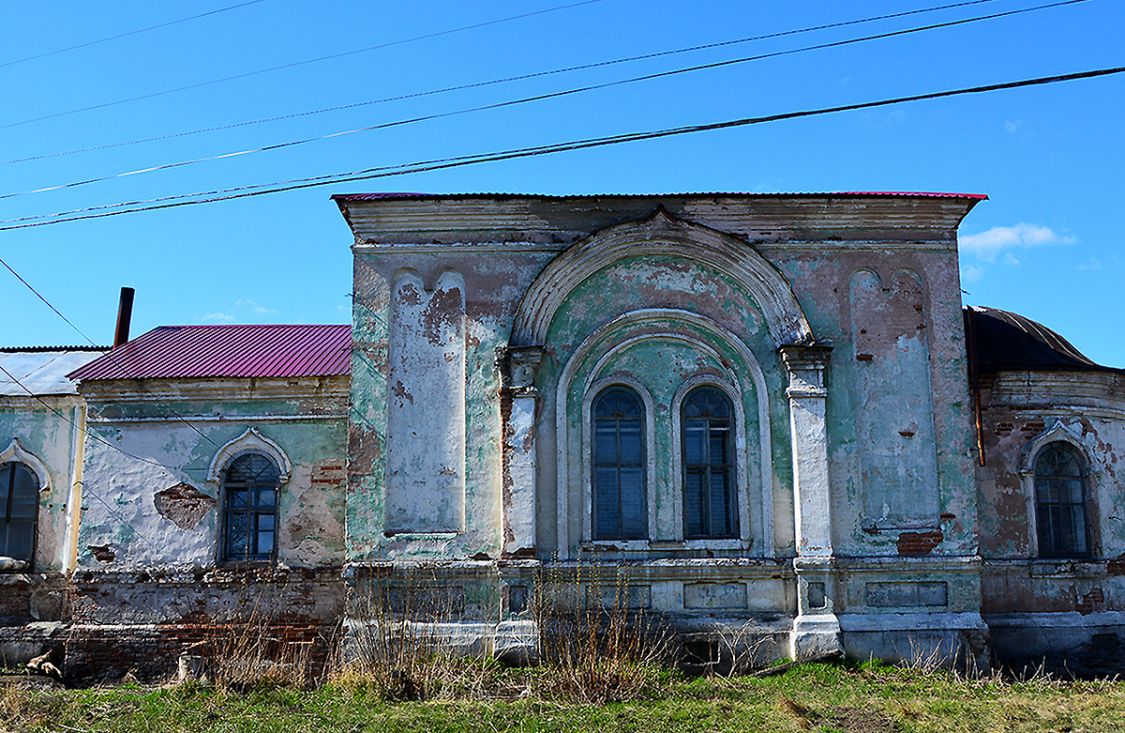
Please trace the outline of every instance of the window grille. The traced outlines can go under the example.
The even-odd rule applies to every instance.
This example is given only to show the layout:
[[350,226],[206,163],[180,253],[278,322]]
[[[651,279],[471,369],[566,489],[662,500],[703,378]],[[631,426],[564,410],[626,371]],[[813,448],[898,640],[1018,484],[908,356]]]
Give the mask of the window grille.
[[620,386],[613,386],[602,391],[593,402],[593,488],[594,500],[593,535],[595,539],[641,539],[647,536],[647,525],[645,435],[645,407],[636,391]]
[[1090,555],[1090,540],[1087,520],[1085,478],[1082,458],[1073,447],[1065,443],[1051,443],[1041,450],[1036,459],[1034,476],[1039,554],[1044,557],[1085,557]]
[[0,525],[0,556],[27,563],[31,563],[34,551],[38,502],[38,480],[30,468],[21,463],[15,461],[0,464],[0,517],[3,521]]
[[684,535],[686,539],[736,538],[738,534],[737,503],[733,431],[733,406],[726,394],[715,387],[703,386],[692,390],[684,399],[681,411],[681,444],[683,475],[683,509]]
[[224,475],[224,559],[228,561],[267,561],[273,558],[276,545],[277,500],[280,481],[280,471],[272,460],[262,454],[250,453],[237,457],[228,467]]

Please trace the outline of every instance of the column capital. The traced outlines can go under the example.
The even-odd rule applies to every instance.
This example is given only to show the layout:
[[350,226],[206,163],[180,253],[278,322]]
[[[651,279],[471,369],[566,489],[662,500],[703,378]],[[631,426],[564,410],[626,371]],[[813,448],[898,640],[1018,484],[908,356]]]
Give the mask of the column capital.
[[811,397],[816,398],[824,398],[826,394],[824,379],[824,372],[829,362],[832,348],[831,344],[817,344],[819,345],[789,346],[782,346],[778,349],[789,376],[789,386],[786,394],[791,398]]
[[520,346],[504,348],[501,357],[503,386],[508,389],[516,391],[534,391],[534,383],[543,355],[543,346]]

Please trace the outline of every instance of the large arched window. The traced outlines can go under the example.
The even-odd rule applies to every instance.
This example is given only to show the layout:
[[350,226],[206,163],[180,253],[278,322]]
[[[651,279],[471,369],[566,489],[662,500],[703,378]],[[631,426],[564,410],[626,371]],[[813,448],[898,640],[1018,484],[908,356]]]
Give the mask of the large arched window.
[[280,484],[280,471],[273,460],[259,453],[246,453],[232,460],[223,476],[224,512],[224,530],[223,559],[229,561],[267,561],[273,558],[275,550],[278,492]]
[[1090,539],[1087,519],[1085,478],[1082,458],[1075,448],[1063,441],[1047,444],[1039,453],[1035,460],[1034,477],[1039,555],[1045,557],[1084,557],[1090,555]]
[[684,399],[681,410],[681,442],[683,477],[683,507],[684,535],[687,539],[737,538],[738,534],[738,519],[733,420],[734,414],[732,403],[724,392],[713,386],[701,386],[691,391]]
[[32,563],[35,541],[39,483],[38,479],[29,467],[20,462],[10,461],[0,465],[0,556],[26,563]]
[[647,513],[645,457],[645,406],[637,392],[622,386],[612,386],[602,391],[593,402],[593,468],[593,539],[643,539],[647,534]]

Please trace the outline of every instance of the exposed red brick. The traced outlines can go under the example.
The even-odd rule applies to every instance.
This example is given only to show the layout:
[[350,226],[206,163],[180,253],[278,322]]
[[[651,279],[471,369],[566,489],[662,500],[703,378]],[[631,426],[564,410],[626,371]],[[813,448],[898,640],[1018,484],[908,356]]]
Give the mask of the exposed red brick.
[[901,532],[897,542],[898,553],[903,556],[922,556],[931,553],[944,538],[941,530],[931,530],[924,532]]

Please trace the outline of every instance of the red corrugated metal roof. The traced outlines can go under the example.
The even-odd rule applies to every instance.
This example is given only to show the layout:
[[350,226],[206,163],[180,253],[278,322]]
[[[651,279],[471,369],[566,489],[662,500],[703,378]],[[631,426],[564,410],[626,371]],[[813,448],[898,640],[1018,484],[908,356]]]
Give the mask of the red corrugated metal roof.
[[431,199],[488,198],[510,199],[514,198],[543,199],[619,198],[704,197],[716,197],[731,196],[763,198],[832,197],[848,196],[859,197],[897,197],[954,198],[976,200],[984,200],[988,198],[986,194],[938,192],[879,191],[847,191],[843,192],[789,192],[767,193],[737,192],[697,192],[654,194],[581,194],[566,195],[520,194],[502,192],[457,194],[431,194],[407,192],[336,194],[330,198],[335,201],[358,201]]
[[198,325],[157,327],[69,374],[70,379],[85,380],[209,378],[247,378],[319,376],[336,376],[349,374],[351,337],[349,325]]

